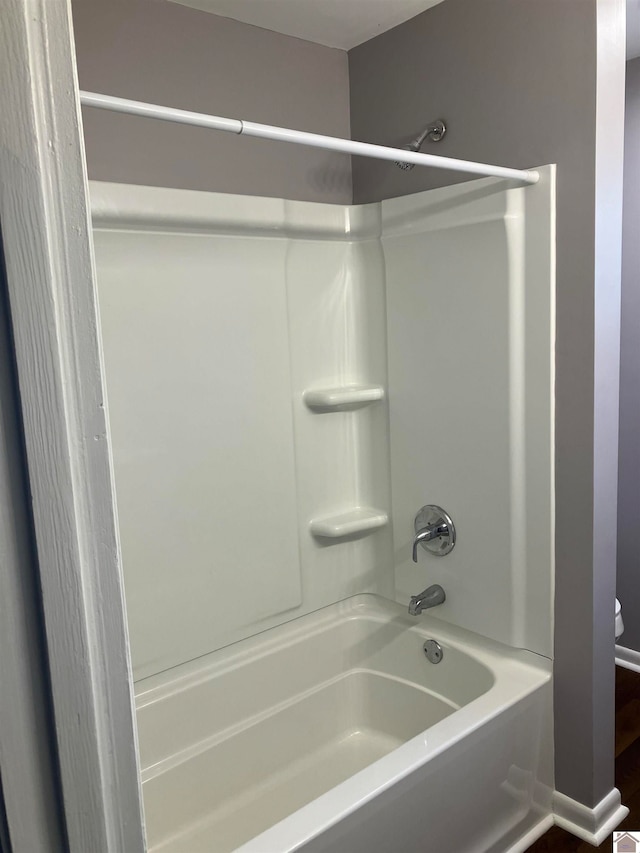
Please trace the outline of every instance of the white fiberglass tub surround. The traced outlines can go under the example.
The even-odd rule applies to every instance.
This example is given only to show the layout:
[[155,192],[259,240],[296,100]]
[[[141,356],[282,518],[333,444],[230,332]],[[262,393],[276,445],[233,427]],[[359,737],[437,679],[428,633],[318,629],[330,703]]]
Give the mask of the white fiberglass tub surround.
[[[438,618],[504,643],[550,656],[553,537],[553,169],[545,167],[536,186],[516,189],[490,178],[369,205],[341,206],[127,185],[91,183],[101,321],[134,678],[145,678],[355,594],[371,592],[403,602],[433,581],[448,592]],[[418,565],[410,560],[414,516],[426,503],[438,503],[451,515],[459,534],[455,550],[440,560],[421,551]]]
[[[363,206],[338,206],[124,185],[91,184],[109,409],[150,848],[167,853],[320,851],[448,853],[516,850],[549,820],[551,779],[550,680],[553,544],[553,167],[544,167],[538,185],[519,189],[491,178]],[[459,537],[452,553],[439,559],[420,550],[417,565],[411,559],[414,516],[427,503],[439,503],[452,517]],[[408,597],[433,583],[444,586],[447,601],[418,619],[407,616]],[[421,644],[431,635],[443,645],[445,657],[437,666],[426,661]]]
[[[432,619],[412,620],[401,607],[372,596],[358,596],[217,653],[171,682],[141,689],[137,701],[146,816],[151,850],[166,853],[222,853],[240,848],[247,853],[282,853],[298,849],[363,852],[400,850],[451,853],[505,850],[548,815],[551,792],[549,729],[551,689],[548,661],[530,653],[510,650]],[[445,650],[442,662],[433,665],[424,657],[423,642],[434,636]]]

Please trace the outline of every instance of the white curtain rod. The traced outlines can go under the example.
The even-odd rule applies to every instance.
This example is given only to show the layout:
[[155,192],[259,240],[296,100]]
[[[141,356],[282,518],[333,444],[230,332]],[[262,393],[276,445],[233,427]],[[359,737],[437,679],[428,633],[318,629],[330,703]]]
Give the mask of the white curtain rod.
[[513,180],[526,184],[536,184],[540,178],[536,170],[521,170],[422,153],[295,130],[160,106],[112,96],[80,91],[81,104],[91,107],[235,133],[337,151],[349,154],[385,160],[407,162],[417,165]]

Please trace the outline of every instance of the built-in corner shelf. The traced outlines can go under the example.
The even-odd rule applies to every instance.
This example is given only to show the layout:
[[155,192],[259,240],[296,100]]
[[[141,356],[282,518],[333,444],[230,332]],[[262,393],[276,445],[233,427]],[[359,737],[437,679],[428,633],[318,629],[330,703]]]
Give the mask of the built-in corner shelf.
[[380,385],[347,385],[328,388],[312,389],[304,392],[303,397],[304,402],[310,409],[318,411],[334,411],[364,406],[384,398],[384,388]]
[[386,512],[377,509],[359,507],[343,513],[310,521],[310,529],[312,534],[317,537],[332,539],[339,539],[376,530],[388,524],[388,516]]

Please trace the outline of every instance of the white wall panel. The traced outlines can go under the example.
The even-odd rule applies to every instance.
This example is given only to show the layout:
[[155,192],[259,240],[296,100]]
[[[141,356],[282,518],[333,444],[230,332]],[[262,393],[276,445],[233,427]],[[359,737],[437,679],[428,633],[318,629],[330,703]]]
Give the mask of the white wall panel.
[[282,275],[283,243],[276,241],[257,241],[225,236],[110,232],[97,233],[96,248],[118,501],[132,645],[138,672],[150,672],[206,653],[236,630],[301,604],[301,590],[297,551],[296,499],[285,287]]
[[[347,537],[337,542],[308,536],[308,521],[367,505],[389,512],[387,414],[386,401],[344,411],[311,412],[301,399],[305,389],[377,382],[386,390],[384,271],[378,239],[352,243],[291,241],[287,264],[292,352],[296,354],[292,364],[299,507],[301,530],[301,556],[307,580],[305,595],[311,601],[326,604],[363,591],[373,591],[393,597],[393,575],[391,571],[391,540],[388,526],[368,535]],[[372,209],[372,225],[379,225],[379,211]],[[380,458],[370,459],[373,448]]]
[[[349,207],[122,185],[92,184],[98,276],[129,621],[136,678],[151,676],[250,635],[357,593],[372,592],[404,602],[434,581],[443,584],[448,598],[434,615],[503,642],[551,655],[552,574],[553,172],[546,168],[539,186],[508,190],[497,180],[484,180],[366,206]],[[452,554],[438,559],[420,549],[418,566],[410,562],[414,515],[424,503],[439,503],[454,517],[459,540]],[[357,385],[383,398],[366,404],[316,404]],[[316,405],[303,398],[315,391]]]
[[185,191],[92,183],[92,194],[99,289],[130,632],[136,679],[150,676],[307,612],[366,590],[394,596],[390,528],[331,539],[311,535],[311,520],[372,507],[389,516],[387,401],[323,412],[314,411],[302,401],[305,390],[375,382],[386,391],[385,304],[378,206],[364,209]]
[[[480,181],[382,202],[383,235],[387,280],[390,431],[393,520],[398,600],[405,600],[431,583],[441,583],[448,597],[434,615],[503,642],[551,655],[551,591],[553,540],[553,505],[552,382],[554,327],[553,302],[552,206],[553,172],[546,168],[540,187],[504,191],[495,181]],[[458,538],[453,552],[439,558],[419,548],[417,566],[411,559],[414,514],[426,503],[440,504],[452,517]]]

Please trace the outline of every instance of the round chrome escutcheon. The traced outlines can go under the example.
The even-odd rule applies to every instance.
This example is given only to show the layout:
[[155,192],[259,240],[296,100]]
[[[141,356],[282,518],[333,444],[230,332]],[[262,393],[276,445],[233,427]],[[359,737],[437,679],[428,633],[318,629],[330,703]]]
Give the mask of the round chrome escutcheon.
[[433,639],[428,639],[423,646],[424,652],[428,660],[433,664],[439,663],[443,657],[443,650],[439,643]]
[[444,556],[451,552],[456,542],[456,531],[452,519],[445,510],[436,505],[426,505],[421,508],[415,518],[414,527],[416,533],[425,528],[432,526],[446,526],[446,532],[430,541],[424,541],[420,543],[422,548],[437,556]]

